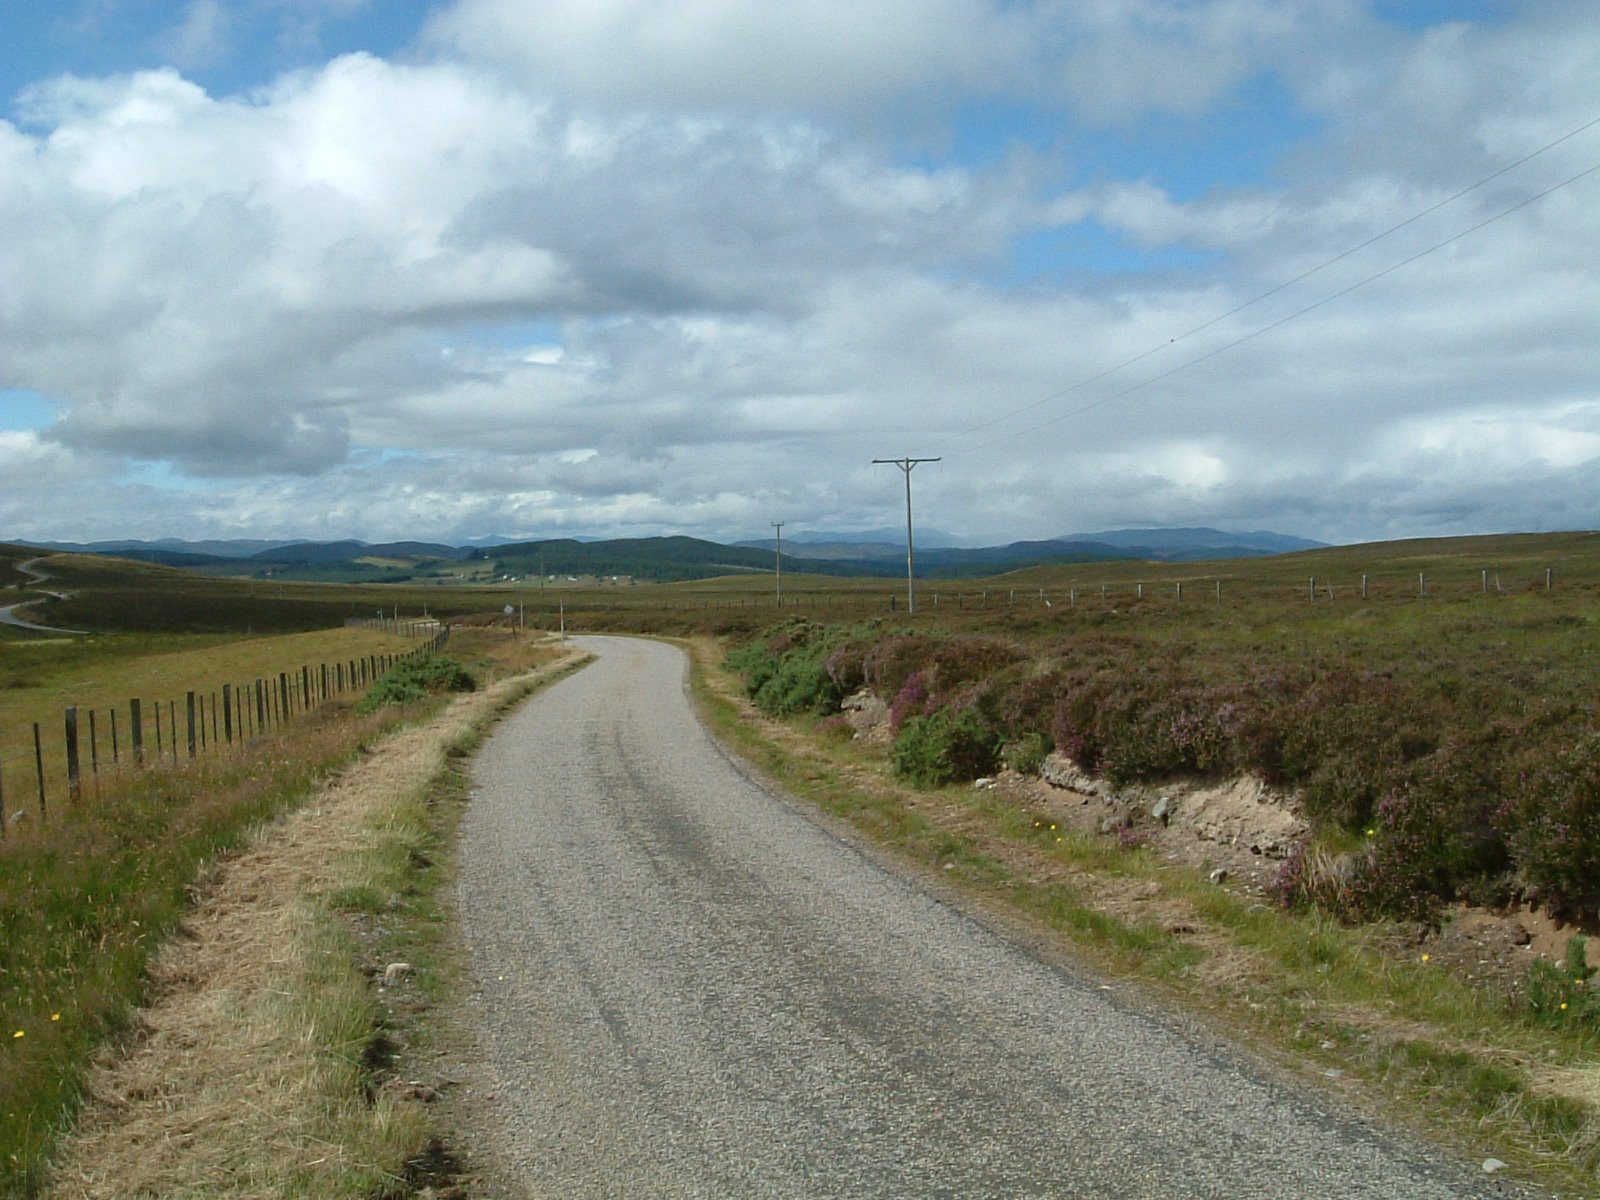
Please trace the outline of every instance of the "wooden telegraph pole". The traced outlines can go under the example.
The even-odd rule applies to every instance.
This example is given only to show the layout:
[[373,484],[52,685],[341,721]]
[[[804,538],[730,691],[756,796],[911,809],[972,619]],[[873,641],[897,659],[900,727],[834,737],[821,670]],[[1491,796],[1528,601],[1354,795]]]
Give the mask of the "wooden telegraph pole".
[[781,611],[782,603],[781,578],[781,529],[784,523],[780,521],[769,522],[776,531],[775,555],[776,606]]
[[941,458],[916,458],[908,457],[900,459],[888,459],[872,460],[874,464],[890,464],[899,467],[905,476],[907,543],[907,562],[908,612],[915,613],[914,573],[914,550],[911,495],[911,472],[918,463],[941,461]]

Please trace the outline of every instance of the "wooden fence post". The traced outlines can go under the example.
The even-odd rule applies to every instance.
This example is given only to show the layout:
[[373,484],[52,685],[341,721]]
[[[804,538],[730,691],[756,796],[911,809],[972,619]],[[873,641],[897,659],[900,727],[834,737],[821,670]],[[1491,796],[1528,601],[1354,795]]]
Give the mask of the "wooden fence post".
[[196,711],[196,694],[192,689],[186,693],[187,741],[188,757],[192,760],[197,756]]
[[78,730],[78,711],[76,706],[69,706],[64,713],[64,734],[69,800],[75,805],[81,801],[81,771]]
[[142,702],[139,698],[130,699],[130,718],[132,749],[135,766],[141,768],[144,764],[143,727],[142,715]]
[[47,819],[47,803],[40,726],[36,721],[33,725],[33,734],[39,806],[41,823]]

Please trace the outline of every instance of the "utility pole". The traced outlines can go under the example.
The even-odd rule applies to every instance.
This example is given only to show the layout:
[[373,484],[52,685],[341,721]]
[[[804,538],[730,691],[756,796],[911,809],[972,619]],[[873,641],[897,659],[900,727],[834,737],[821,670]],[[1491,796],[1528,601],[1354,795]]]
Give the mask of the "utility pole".
[[911,473],[916,465],[926,462],[939,462],[942,458],[916,458],[909,457],[901,459],[890,459],[872,460],[874,464],[888,464],[900,467],[905,477],[907,542],[907,566],[908,612],[914,614],[915,610],[914,575],[914,548],[912,518],[911,487]]
[[782,601],[781,580],[781,529],[784,522],[777,521],[770,523],[776,532],[775,551],[775,565],[776,599],[777,607],[781,610]]

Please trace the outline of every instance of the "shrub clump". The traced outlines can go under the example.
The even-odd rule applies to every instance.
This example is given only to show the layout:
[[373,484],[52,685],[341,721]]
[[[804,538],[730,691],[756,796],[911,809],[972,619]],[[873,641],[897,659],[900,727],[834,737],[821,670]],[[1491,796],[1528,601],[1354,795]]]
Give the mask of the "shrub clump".
[[999,760],[1000,738],[972,709],[952,709],[946,708],[911,717],[902,728],[891,749],[891,758],[895,774],[919,786],[934,787],[975,779],[994,770]]
[[744,677],[746,696],[767,716],[813,715],[827,716],[838,712],[845,692],[829,668],[833,652],[852,634],[849,629],[822,625],[795,617],[729,654],[727,665]]
[[355,708],[358,713],[371,713],[385,706],[408,704],[434,694],[469,692],[476,691],[477,681],[474,675],[457,660],[444,656],[427,656],[402,660],[377,679]]
[[1020,774],[1037,774],[1041,769],[1045,759],[1053,748],[1047,737],[1035,731],[1028,731],[1003,746],[1001,756],[1006,766]]

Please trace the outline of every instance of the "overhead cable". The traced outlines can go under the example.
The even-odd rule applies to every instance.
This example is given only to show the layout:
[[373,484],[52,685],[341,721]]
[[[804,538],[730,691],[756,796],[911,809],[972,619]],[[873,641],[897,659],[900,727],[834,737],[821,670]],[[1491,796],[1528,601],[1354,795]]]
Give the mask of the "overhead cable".
[[[1315,275],[1479,189],[1545,153],[1600,124],[1600,117],[1595,118],[1322,262],[1155,346],[1041,398],[925,444],[918,449],[929,449],[987,429],[1034,410],[1117,373],[1183,341]],[[1592,172],[1591,168],[1491,217],[1438,244],[1246,336],[1105,399],[1001,439],[1022,435],[1098,406],[1170,376],[1297,317],[1440,248]],[[977,449],[996,444],[990,441]]]

